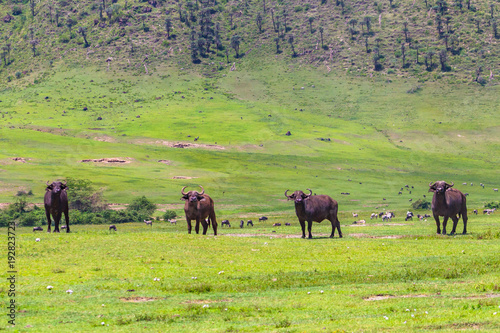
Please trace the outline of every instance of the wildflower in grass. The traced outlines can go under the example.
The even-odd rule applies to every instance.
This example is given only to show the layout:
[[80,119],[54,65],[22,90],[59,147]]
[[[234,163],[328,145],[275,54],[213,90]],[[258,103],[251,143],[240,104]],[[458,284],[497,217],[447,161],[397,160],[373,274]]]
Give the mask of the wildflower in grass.
[[101,322],[101,326],[102,324],[104,327],[105,323],[106,322]]
[[160,278],[156,278],[155,276],[154,281],[160,281]]
[[203,308],[208,308],[209,306],[210,305],[207,304],[203,305]]
[[40,242],[40,238],[36,238],[36,242]]
[[104,305],[106,304],[102,304],[102,307],[106,306]]
[[307,292],[307,294],[310,294],[310,292]]
[[74,292],[70,289],[69,288],[66,292],[66,293],[71,294]]
[[387,320],[390,319],[386,316],[382,317]]
[[218,274],[220,275],[224,273],[224,271],[220,271]]
[[414,314],[411,314],[411,317],[414,317]]
[[498,312],[494,312],[493,315],[496,315],[497,313]]
[[323,291],[322,289],[320,292],[321,294],[325,292]]
[[47,287],[48,290],[52,290],[53,288],[54,287],[50,285],[48,286]]
[[407,309],[406,309],[407,312],[411,310]]

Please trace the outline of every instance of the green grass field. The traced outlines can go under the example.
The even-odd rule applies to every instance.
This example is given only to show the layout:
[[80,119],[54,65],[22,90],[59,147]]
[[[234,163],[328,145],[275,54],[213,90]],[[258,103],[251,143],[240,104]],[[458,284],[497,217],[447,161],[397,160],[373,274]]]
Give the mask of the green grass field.
[[[69,331],[248,332],[340,332],[500,330],[499,213],[475,216],[470,211],[500,200],[495,188],[500,188],[500,122],[498,85],[448,84],[443,80],[429,80],[393,75],[357,76],[337,70],[330,72],[298,62],[287,63],[263,57],[257,49],[237,65],[236,71],[224,69],[207,76],[180,64],[157,64],[148,76],[121,70],[115,62],[107,72],[104,65],[68,66],[57,63],[37,85],[26,78],[0,90],[0,203],[14,202],[17,191],[32,189],[31,203],[42,203],[46,182],[69,177],[91,180],[102,192],[109,203],[126,204],[141,195],[182,216],[181,187],[202,185],[214,200],[218,220],[229,219],[234,228],[220,230],[220,237],[188,235],[181,216],[176,227],[156,221],[151,229],[143,224],[119,224],[117,233],[108,232],[107,225],[74,225],[70,234],[34,234],[29,228],[17,228],[17,325],[14,329],[1,322],[0,329],[15,331]],[[436,236],[433,220],[404,222],[403,217],[417,199],[430,198],[428,183],[444,179],[466,194],[469,216],[468,235]],[[285,190],[309,189],[318,194],[328,194],[339,202],[340,220],[345,238],[328,239],[329,223],[313,224],[313,240],[302,240],[292,204],[284,196]],[[398,218],[389,223],[369,219],[370,212],[395,211]],[[237,228],[238,220],[256,219],[263,215],[270,216],[269,222],[256,222],[255,228]],[[94,163],[81,160],[119,158],[123,163]],[[2,272],[0,292],[7,295],[7,273]],[[366,219],[366,226],[353,226],[354,219]],[[274,222],[282,223],[283,227],[272,228]]]
[[[468,235],[436,236],[433,221],[408,221],[398,218],[389,223],[370,221],[364,226],[350,225],[345,217],[341,222],[344,238],[328,239],[329,223],[313,224],[313,240],[299,239],[300,228],[294,215],[284,214],[241,230],[234,221],[232,228],[222,228],[219,236],[187,235],[185,224],[154,223],[151,228],[141,224],[118,224],[118,232],[109,232],[106,226],[73,226],[71,234],[34,234],[27,228],[17,229],[19,279],[17,331],[90,331],[99,329],[108,331],[229,332],[326,332],[432,331],[449,332],[460,330],[498,331],[500,327],[499,222],[496,216],[471,215]],[[292,226],[272,227],[274,222],[291,222]]]

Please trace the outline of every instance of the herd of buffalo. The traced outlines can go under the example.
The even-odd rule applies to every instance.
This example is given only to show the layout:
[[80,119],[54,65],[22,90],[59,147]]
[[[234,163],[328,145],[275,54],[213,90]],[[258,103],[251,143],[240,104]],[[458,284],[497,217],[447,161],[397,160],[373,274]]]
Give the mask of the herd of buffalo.
[[[329,238],[333,238],[336,228],[341,239],[342,235],[338,218],[338,203],[327,195],[313,195],[309,188],[309,195],[299,190],[288,195],[289,189],[285,191],[286,199],[294,201],[295,209],[302,231],[302,238],[306,238],[305,229],[305,224],[307,220],[308,238],[312,238],[312,222],[321,222],[326,219],[330,221],[333,228]],[[434,193],[432,201],[432,211],[437,227],[437,233],[445,235],[447,222],[450,217],[453,222],[453,227],[450,234],[455,234],[459,217],[462,217],[464,226],[463,235],[467,233],[467,219],[466,196],[460,191],[453,188],[454,183],[449,184],[445,181],[429,182],[429,191]],[[184,208],[189,234],[192,230],[191,220],[196,221],[195,232],[199,233],[200,223],[203,228],[203,234],[205,235],[211,223],[215,235],[217,235],[217,222],[212,198],[206,194],[201,184],[201,192],[193,190],[185,193],[186,185],[181,190],[182,195],[181,199],[185,201]],[[51,215],[54,221],[54,232],[59,232],[59,225],[63,212],[65,216],[66,227],[60,227],[70,233],[68,210],[68,197],[66,192],[67,184],[56,180],[51,184],[47,183],[46,192],[44,198],[44,203],[48,226],[47,232],[51,233]],[[442,230],[440,222],[439,216],[443,217]]]

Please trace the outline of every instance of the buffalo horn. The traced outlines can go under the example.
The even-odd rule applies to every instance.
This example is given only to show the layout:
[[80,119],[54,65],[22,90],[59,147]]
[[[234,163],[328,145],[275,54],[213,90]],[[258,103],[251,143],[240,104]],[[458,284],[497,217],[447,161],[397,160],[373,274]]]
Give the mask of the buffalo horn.
[[449,187],[453,187],[454,186],[454,182],[453,181],[451,185],[447,183],[445,184],[448,185]]
[[287,189],[284,194],[285,194],[285,195],[288,199],[287,191],[288,193],[289,189]]
[[65,180],[63,184],[65,186],[67,186],[67,180]]
[[429,187],[431,187],[436,183],[433,184],[431,181],[429,184]]
[[204,194],[204,189],[200,184],[199,187],[201,187],[202,191],[202,192],[198,194],[202,195]]
[[50,185],[48,180],[46,183],[47,187],[48,186]]
[[312,190],[310,189],[306,189],[311,192],[310,193],[308,196],[311,196],[312,194]]
[[184,189],[188,186],[184,186],[181,190],[181,194],[184,195],[188,194],[184,192]]

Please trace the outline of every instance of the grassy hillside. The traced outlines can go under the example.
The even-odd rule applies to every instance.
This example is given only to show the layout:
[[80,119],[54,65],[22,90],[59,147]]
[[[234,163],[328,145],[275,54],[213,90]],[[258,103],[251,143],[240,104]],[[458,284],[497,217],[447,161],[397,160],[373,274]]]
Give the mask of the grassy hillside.
[[117,70],[140,75],[162,71],[163,65],[189,68],[210,78],[234,63],[241,64],[256,57],[262,64],[276,60],[285,65],[290,63],[296,66],[310,65],[324,72],[347,72],[352,75],[364,77],[391,75],[417,79],[423,82],[430,80],[442,80],[450,84],[462,84],[477,81],[483,84],[492,84],[491,79],[498,74],[499,35],[497,27],[499,2],[471,1],[416,1],[408,0],[376,2],[350,0],[298,1],[291,0],[271,1],[159,1],[155,0],[134,2],[126,0],[99,1],[45,0],[38,2],[10,0],[0,4],[0,17],[4,18],[0,24],[3,52],[0,74],[3,84],[18,85],[40,82],[62,67],[71,66]]

